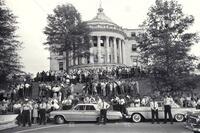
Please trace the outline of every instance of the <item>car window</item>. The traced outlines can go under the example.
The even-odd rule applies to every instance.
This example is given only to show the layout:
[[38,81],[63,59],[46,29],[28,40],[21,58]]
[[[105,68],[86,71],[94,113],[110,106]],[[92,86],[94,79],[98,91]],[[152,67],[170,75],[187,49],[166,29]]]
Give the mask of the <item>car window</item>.
[[79,105],[74,108],[76,110],[85,110],[85,106],[83,105]]
[[95,106],[89,105],[87,107],[86,105],[86,110],[97,110],[93,107]]

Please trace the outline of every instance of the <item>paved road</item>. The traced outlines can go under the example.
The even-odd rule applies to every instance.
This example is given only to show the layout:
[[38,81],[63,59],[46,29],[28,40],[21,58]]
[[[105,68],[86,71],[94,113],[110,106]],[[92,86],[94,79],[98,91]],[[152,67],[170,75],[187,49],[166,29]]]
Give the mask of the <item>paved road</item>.
[[191,133],[193,132],[189,130],[184,128],[183,123],[174,123],[173,125],[169,124],[161,124],[141,123],[134,123],[126,122],[123,122],[119,123],[109,123],[105,125],[99,125],[92,123],[72,123],[68,124],[58,125],[51,124],[43,126],[34,125],[30,128],[26,127],[20,127],[12,129],[1,131],[1,133],[67,133],[65,132],[70,133]]

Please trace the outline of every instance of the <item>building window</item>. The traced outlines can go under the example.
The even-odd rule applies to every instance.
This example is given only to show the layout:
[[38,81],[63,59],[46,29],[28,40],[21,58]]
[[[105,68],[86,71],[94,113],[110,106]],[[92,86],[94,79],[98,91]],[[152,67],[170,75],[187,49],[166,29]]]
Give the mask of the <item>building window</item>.
[[109,61],[111,64],[111,55],[109,55]]
[[59,62],[59,70],[62,71],[63,69],[63,64],[64,66],[63,62]]
[[136,44],[132,44],[132,51],[137,51],[137,45]]
[[119,48],[119,42],[118,38],[116,42],[117,48],[118,50]]
[[100,40],[100,44],[103,48],[105,45],[105,38],[106,40],[105,36],[102,36]]
[[90,56],[87,56],[87,64],[90,64]]
[[97,47],[97,37],[95,35],[92,40],[93,40],[93,43],[94,47]]
[[118,55],[117,58],[117,63],[120,63],[120,59]]
[[136,33],[135,32],[131,32],[131,37],[135,37],[136,35]]
[[112,47],[110,46],[114,43],[113,42],[112,38],[109,38],[109,47]]
[[94,55],[94,63],[97,63],[98,61],[98,55],[96,55],[98,54]]
[[102,38],[100,41],[101,46],[104,47],[104,40]]

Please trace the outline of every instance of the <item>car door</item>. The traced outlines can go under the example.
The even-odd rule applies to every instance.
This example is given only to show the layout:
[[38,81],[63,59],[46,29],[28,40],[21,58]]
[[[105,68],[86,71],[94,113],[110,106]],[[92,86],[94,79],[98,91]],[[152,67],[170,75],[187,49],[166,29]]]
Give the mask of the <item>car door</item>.
[[149,104],[145,106],[143,110],[144,110],[143,113],[144,118],[147,119],[151,119],[152,117],[150,104]]
[[84,113],[85,120],[88,121],[96,121],[99,113],[98,112],[93,105],[86,105],[86,109]]
[[164,107],[163,102],[159,101],[158,102],[158,115],[159,119],[164,119]]
[[85,113],[85,105],[77,105],[73,110],[73,112],[72,112],[70,117],[70,121],[85,121],[85,115],[84,117]]

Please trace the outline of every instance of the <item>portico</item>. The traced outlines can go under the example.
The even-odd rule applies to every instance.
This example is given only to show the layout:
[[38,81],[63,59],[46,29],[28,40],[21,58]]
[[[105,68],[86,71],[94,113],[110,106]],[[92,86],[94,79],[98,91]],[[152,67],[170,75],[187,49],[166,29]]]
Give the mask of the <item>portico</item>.
[[90,59],[90,63],[95,64],[103,64],[107,63],[118,64],[123,64],[123,51],[122,53],[123,47],[123,41],[125,41],[121,38],[118,38],[114,36],[98,35],[93,35],[92,38],[91,43],[90,54],[91,52]]

